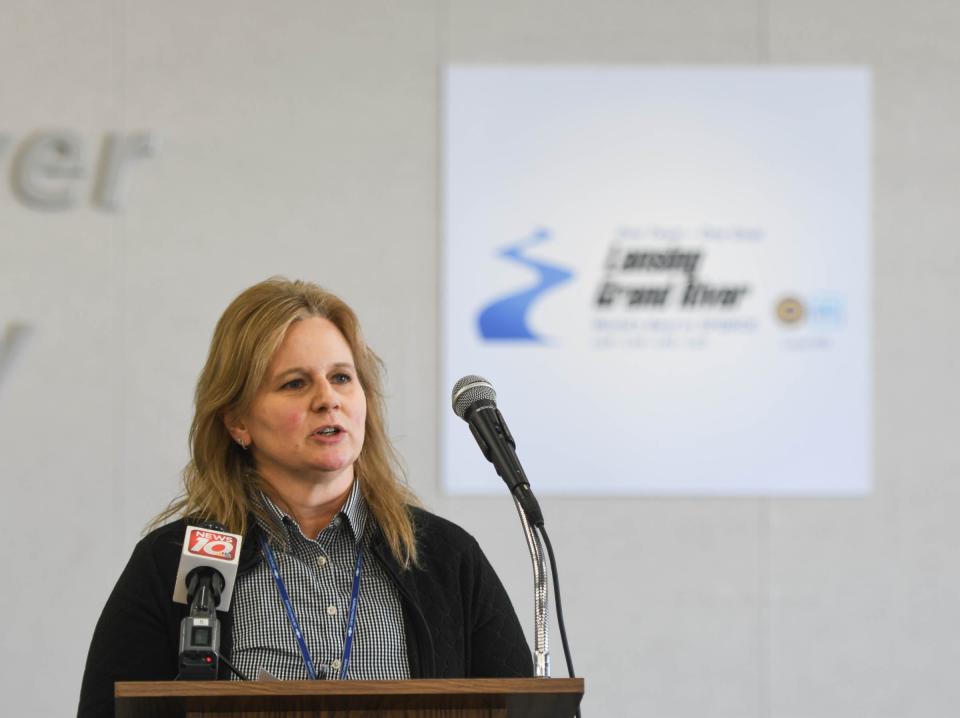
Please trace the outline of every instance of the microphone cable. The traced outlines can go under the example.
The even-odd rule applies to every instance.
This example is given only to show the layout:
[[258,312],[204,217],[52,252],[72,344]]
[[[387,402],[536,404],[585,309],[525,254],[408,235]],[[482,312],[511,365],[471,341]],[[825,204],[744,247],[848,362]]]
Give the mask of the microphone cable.
[[246,681],[250,681],[251,679],[245,675],[238,669],[221,653],[217,650],[217,655],[220,660],[241,680]]

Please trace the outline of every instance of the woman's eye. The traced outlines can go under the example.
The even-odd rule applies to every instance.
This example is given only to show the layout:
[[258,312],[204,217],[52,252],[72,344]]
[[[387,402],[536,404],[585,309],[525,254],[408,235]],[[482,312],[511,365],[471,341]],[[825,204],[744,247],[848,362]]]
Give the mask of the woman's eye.
[[285,383],[281,388],[286,389],[298,389],[303,387],[306,383],[301,379],[294,379]]
[[335,383],[342,384],[349,383],[352,379],[351,375],[343,373],[338,373],[333,376],[332,381]]

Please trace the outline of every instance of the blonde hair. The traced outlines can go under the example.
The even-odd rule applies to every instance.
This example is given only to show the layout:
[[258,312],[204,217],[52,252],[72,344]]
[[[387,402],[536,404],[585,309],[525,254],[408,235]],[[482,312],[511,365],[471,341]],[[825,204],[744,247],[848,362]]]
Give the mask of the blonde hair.
[[191,459],[183,471],[184,493],[150,523],[152,527],[176,516],[216,521],[235,533],[246,533],[250,514],[261,515],[262,507],[258,497],[260,485],[251,454],[235,444],[223,421],[227,413],[245,414],[266,376],[268,365],[293,322],[311,316],[324,317],[337,327],[352,350],[358,379],[366,395],[367,407],[364,444],[354,467],[363,496],[393,555],[403,567],[417,562],[417,550],[410,507],[418,502],[403,480],[398,457],[386,433],[381,360],[364,342],[356,315],[344,301],[312,283],[275,277],[248,288],[233,300],[216,325],[208,357],[195,390],[195,413],[189,436]]

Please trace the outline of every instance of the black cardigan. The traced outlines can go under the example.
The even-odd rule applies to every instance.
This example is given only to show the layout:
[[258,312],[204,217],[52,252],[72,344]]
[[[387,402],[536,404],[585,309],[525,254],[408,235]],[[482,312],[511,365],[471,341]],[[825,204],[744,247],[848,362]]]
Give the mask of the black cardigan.
[[[378,532],[372,544],[372,552],[398,588],[403,610],[411,678],[515,677],[532,676],[532,657],[508,595],[474,538],[453,523],[420,509],[413,510],[420,566],[402,569]],[[140,541],[103,609],[92,639],[82,684],[78,718],[97,718],[114,715],[113,685],[115,681],[174,680],[177,671],[180,622],[187,612],[187,606],[171,601],[186,523],[178,521],[155,530]],[[238,573],[250,571],[262,559],[255,524],[244,540]],[[229,657],[232,649],[232,617],[229,612],[221,614],[221,653]],[[221,678],[227,678],[226,667],[221,663]]]

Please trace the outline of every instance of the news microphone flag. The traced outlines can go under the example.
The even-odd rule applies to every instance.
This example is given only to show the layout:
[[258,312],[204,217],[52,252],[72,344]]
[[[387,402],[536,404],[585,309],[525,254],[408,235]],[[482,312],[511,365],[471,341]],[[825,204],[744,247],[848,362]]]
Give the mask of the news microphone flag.
[[221,611],[229,611],[236,575],[237,575],[242,536],[195,526],[187,526],[172,600],[179,603],[188,604],[186,578],[192,570],[202,567],[212,568],[220,573],[224,579],[224,586],[217,609]]

